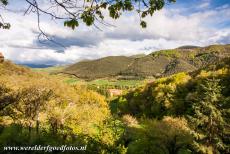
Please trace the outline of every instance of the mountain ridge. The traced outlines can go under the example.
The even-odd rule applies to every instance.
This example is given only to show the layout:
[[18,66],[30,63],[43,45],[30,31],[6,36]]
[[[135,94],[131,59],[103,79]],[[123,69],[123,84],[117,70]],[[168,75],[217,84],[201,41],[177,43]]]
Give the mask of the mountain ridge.
[[72,65],[64,69],[61,73],[75,75],[76,77],[91,80],[100,78],[111,77],[116,77],[120,76],[130,78],[146,78],[151,77],[156,78],[170,75],[181,72],[191,72],[198,69],[203,68],[209,64],[226,57],[230,57],[230,45],[211,45],[206,47],[190,46],[183,46],[178,48],[172,49],[162,50],[153,52],[148,55],[138,57],[134,56],[127,57],[125,56],[114,56],[104,57],[99,59],[79,62]]

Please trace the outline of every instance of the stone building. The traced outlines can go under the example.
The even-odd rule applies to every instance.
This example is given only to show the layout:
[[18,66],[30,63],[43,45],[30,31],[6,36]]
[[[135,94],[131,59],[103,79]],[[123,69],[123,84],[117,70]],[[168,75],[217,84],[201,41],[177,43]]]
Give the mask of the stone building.
[[108,89],[109,96],[112,97],[122,95],[122,90],[116,89]]
[[4,62],[4,57],[2,53],[0,51],[0,63]]

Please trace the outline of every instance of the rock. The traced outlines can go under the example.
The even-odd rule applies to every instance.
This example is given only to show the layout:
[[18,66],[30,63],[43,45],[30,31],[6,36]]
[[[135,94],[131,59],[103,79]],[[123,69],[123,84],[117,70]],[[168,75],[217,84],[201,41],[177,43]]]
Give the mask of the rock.
[[0,51],[0,63],[4,62],[4,57],[2,53]]

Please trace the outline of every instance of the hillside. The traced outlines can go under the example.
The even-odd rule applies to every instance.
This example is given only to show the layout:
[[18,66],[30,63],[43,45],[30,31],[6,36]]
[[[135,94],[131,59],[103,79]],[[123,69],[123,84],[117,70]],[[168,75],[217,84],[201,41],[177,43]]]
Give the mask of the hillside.
[[[16,145],[32,146],[37,144],[46,146],[50,144],[55,145],[74,145],[79,147],[88,146],[87,150],[92,151],[103,150],[102,145],[114,145],[117,139],[113,138],[109,138],[106,136],[113,136],[111,131],[102,136],[98,132],[98,127],[105,129],[104,121],[106,121],[111,117],[109,109],[104,97],[95,92],[89,90],[85,87],[79,86],[71,86],[63,82],[62,79],[56,76],[45,73],[33,72],[28,68],[14,64],[8,61],[0,63],[0,147]],[[5,152],[2,147],[0,153],[16,153],[14,152]],[[42,152],[19,152],[22,153],[44,153]],[[93,141],[97,139],[98,141]]]
[[[0,63],[0,147],[16,145],[32,146],[37,144],[46,146],[49,145],[73,145],[85,148],[87,154],[104,153],[129,154],[162,154],[166,153],[173,154],[184,154],[199,153],[201,154],[230,153],[230,118],[230,112],[229,108],[230,96],[230,58],[225,58],[220,61],[216,61],[205,68],[199,69],[189,73],[179,73],[158,79],[154,81],[143,84],[137,88],[133,88],[122,95],[118,96],[113,99],[107,99],[95,92],[80,84],[71,85],[63,82],[63,77],[61,76],[32,71],[28,68],[16,65],[8,61]],[[188,67],[192,67],[180,59],[175,59],[172,64],[175,68]],[[175,148],[177,152],[171,151]],[[5,152],[0,150],[0,154]]]
[[209,64],[211,64],[220,59],[230,56],[230,45],[212,45],[207,47],[185,46],[174,49],[157,51],[145,56],[133,56],[129,57],[119,56],[107,57],[95,60],[79,62],[68,67],[62,71],[62,73],[71,74],[76,76],[80,78],[88,79],[92,79],[108,77],[115,76],[130,78],[162,77],[166,76],[180,72],[191,72],[198,69],[203,68]]
[[74,75],[80,78],[92,79],[113,76],[117,75],[121,72],[125,70],[133,61],[134,63],[134,58],[122,56],[109,56],[111,57],[102,58],[97,60],[87,61],[83,61],[70,66],[65,69],[64,69],[63,73],[70,74]]
[[[129,92],[111,101],[111,107],[113,114],[123,116],[132,115],[133,119],[140,119],[147,118],[155,120],[144,121],[142,124],[144,123],[146,130],[139,134],[132,129],[137,129],[142,126],[129,118],[129,124],[135,125],[137,126],[130,126],[133,128],[128,130],[126,138],[129,142],[128,149],[131,153],[136,154],[140,151],[144,151],[143,153],[154,145],[156,146],[151,151],[162,150],[158,145],[168,144],[166,147],[172,145],[172,143],[180,144],[175,142],[177,137],[180,143],[188,141],[189,135],[183,139],[184,133],[180,138],[176,129],[180,127],[183,122],[178,123],[174,120],[168,119],[170,123],[175,125],[175,128],[168,127],[163,125],[156,127],[156,119],[162,119],[163,121],[170,116],[185,119],[189,127],[188,129],[193,138],[193,143],[186,148],[190,149],[184,154],[195,153],[205,154],[224,153],[230,153],[230,117],[230,58],[226,58],[221,61],[204,68],[191,73],[178,73],[167,77],[161,78]],[[156,143],[160,138],[164,138],[162,143]],[[177,134],[172,137],[171,134]],[[160,154],[165,152],[159,152]]]

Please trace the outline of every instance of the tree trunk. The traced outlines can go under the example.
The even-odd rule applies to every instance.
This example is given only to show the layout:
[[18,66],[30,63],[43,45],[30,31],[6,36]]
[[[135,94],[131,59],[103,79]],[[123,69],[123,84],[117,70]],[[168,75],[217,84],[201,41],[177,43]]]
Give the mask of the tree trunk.
[[38,119],[36,122],[36,135],[39,135],[39,127],[40,123]]
[[33,123],[29,122],[29,143],[31,143],[31,139],[32,129],[32,124]]

